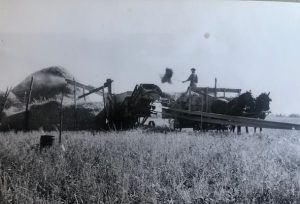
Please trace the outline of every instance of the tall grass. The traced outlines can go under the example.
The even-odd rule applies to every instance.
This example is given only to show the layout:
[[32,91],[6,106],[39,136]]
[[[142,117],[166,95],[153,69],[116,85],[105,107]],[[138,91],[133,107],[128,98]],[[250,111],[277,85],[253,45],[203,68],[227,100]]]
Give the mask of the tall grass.
[[34,144],[38,143],[40,133],[36,132],[15,134],[11,133],[0,134],[0,203],[221,203],[300,203],[300,138],[298,132],[278,131],[270,131],[259,134],[244,135],[187,132],[179,133],[147,133],[142,130],[132,131],[94,134],[87,132],[65,132],[64,137],[65,152],[61,147],[56,146],[40,154],[35,149]]

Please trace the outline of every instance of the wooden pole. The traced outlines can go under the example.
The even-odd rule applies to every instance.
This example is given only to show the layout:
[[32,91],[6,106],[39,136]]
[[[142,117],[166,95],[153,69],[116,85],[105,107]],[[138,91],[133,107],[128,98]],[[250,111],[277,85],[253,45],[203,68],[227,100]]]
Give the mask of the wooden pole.
[[0,109],[0,122],[2,119],[2,114],[5,108],[8,98],[8,97],[10,93],[11,89],[7,88],[6,92],[5,92],[4,96]]
[[26,103],[25,116],[25,131],[28,131],[29,129],[29,107],[31,100],[32,89],[33,87],[34,78],[32,77],[31,79],[30,86],[28,94]]
[[7,88],[5,95],[5,99],[4,97],[5,100],[4,100],[2,109],[4,110],[8,99],[8,97],[11,91],[11,89]]
[[112,80],[111,79],[107,79],[107,80],[106,84],[107,82],[108,93],[111,97],[112,91],[112,87],[111,83],[112,85]]
[[206,88],[205,93],[205,106],[206,108],[205,107],[207,113],[208,111],[208,88]]
[[189,87],[189,111],[192,111],[192,98],[191,91],[191,87]]
[[215,88],[214,86],[215,90],[214,93],[214,97],[217,97],[217,78],[215,78]]
[[76,83],[75,78],[73,78],[74,88],[74,130],[78,129],[77,128],[77,105],[76,90]]
[[86,101],[85,90],[85,88],[83,88],[84,101]]
[[[201,110],[203,113],[204,102],[203,95],[201,95]],[[203,117],[202,114],[200,120],[201,118],[201,127],[200,127],[203,132]]]
[[106,106],[106,101],[105,94],[105,90],[104,88],[102,94],[103,92],[103,103],[105,109]]
[[[105,87],[107,87],[108,91],[108,95],[107,100],[105,103],[106,103],[105,112],[106,110],[106,118],[108,121],[108,125],[109,129],[111,128],[109,124],[110,124],[110,118],[111,112],[111,108],[116,108],[113,106],[112,93],[112,84],[113,80],[109,79],[107,79],[105,85],[104,83],[103,94],[104,94]],[[114,123],[113,126],[116,131],[116,127]]]
[[60,119],[60,123],[59,136],[59,144],[63,143],[62,142],[62,138],[63,122],[63,102],[64,94],[63,91],[61,95],[60,108],[60,117],[59,115]]

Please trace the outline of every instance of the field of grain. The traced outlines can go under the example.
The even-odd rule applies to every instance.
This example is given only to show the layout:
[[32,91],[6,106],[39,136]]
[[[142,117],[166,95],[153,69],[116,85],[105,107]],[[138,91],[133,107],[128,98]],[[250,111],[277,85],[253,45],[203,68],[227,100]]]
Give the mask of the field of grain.
[[[226,133],[221,134],[212,132],[205,133],[193,132],[188,130],[180,133],[155,133],[139,129],[131,131],[103,133],[93,134],[89,132],[65,132],[63,139],[64,148],[57,145],[40,154],[35,146],[39,141],[40,132],[24,133],[1,133],[0,140],[0,203],[300,203],[300,134],[296,131],[267,130],[262,133],[254,133],[238,135]],[[58,135],[54,131],[51,135]]]

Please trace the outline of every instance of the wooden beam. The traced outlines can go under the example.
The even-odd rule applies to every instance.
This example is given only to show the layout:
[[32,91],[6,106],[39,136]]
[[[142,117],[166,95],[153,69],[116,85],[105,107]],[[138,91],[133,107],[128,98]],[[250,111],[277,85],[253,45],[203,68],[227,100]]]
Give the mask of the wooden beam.
[[[170,110],[169,111],[174,114],[178,115],[183,114],[187,117],[193,120],[198,118],[199,120],[201,116],[206,120],[211,119],[214,121],[217,121],[217,124],[234,124],[242,126],[257,127],[265,128],[278,129],[286,129],[293,130],[291,129],[300,130],[300,124],[284,123],[280,122],[268,121],[260,119],[243,117],[237,116],[223,115],[221,114],[209,113],[198,111],[194,111],[192,112],[184,110],[166,108],[162,108],[166,111]],[[175,116],[178,117],[180,116]]]
[[82,95],[77,98],[80,99],[85,97],[91,94],[96,93],[100,91],[101,91],[101,95],[103,95],[104,89],[106,87],[102,86],[98,88],[96,88],[94,89],[89,91],[89,92]]
[[[78,82],[75,82],[76,83],[76,87],[82,88],[87,90],[89,91],[93,91],[91,90],[97,89],[95,87],[88,85],[83,84]],[[68,84],[74,85],[74,81],[74,80],[69,79],[65,79]],[[95,94],[102,95],[102,92],[100,91],[96,92],[94,92]]]
[[237,94],[241,92],[241,89],[237,89],[225,88],[218,88],[202,87],[196,87],[198,88],[194,88],[193,91],[196,92],[205,92],[206,88],[208,91],[208,93],[213,93],[217,92],[216,93],[220,92],[231,93],[237,93]]
[[[254,123],[256,124],[250,123],[241,122],[233,121],[222,120],[211,118],[203,117],[203,118],[192,116],[183,115],[172,113],[164,113],[164,115],[167,115],[173,118],[178,119],[178,118],[187,120],[199,122],[200,124],[203,122],[216,124],[223,125],[245,126],[252,127],[257,127],[271,129],[279,129],[292,130],[291,126],[279,126],[275,124],[271,124],[275,122],[268,121],[266,121],[270,123],[268,124],[259,123],[261,124]],[[300,128],[298,127],[294,129],[296,130],[300,130]]]
[[111,94],[111,83],[114,81],[112,80],[108,82],[107,82],[102,86],[89,91],[89,92],[78,97],[78,99],[80,99],[94,93],[96,93],[100,91],[101,91],[101,95],[103,95],[104,89],[104,88],[108,87],[108,93]]

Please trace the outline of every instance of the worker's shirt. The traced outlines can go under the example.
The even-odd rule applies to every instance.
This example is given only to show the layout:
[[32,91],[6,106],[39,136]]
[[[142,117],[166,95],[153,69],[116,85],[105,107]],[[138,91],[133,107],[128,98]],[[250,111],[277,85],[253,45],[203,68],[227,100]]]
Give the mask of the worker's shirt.
[[188,80],[189,82],[190,80],[190,86],[196,86],[198,82],[198,78],[197,75],[192,73],[189,77]]

